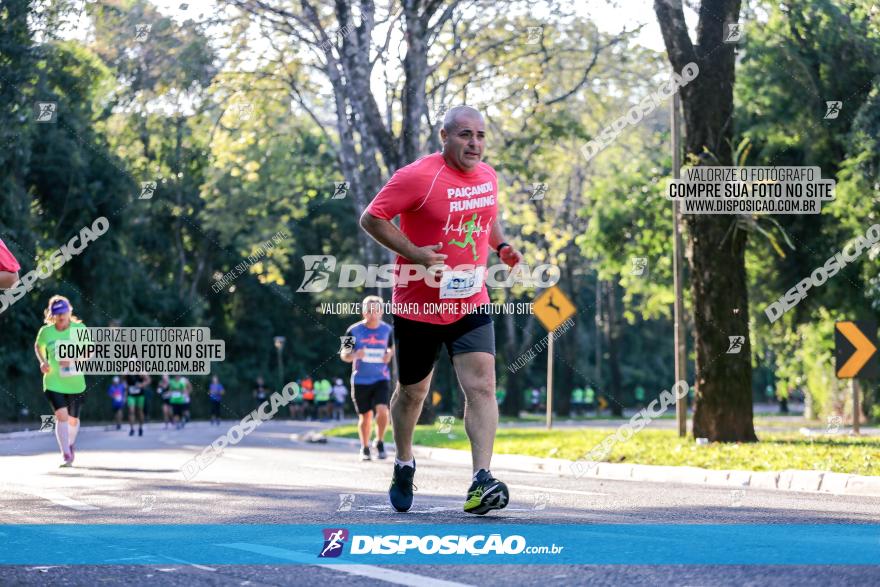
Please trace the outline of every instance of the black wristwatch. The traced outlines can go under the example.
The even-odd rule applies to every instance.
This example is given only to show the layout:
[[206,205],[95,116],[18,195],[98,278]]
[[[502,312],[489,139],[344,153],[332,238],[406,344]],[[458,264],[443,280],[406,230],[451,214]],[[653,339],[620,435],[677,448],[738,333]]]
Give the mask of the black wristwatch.
[[496,249],[497,253],[500,257],[501,251],[504,247],[512,247],[509,243],[503,242],[501,243],[500,243]]

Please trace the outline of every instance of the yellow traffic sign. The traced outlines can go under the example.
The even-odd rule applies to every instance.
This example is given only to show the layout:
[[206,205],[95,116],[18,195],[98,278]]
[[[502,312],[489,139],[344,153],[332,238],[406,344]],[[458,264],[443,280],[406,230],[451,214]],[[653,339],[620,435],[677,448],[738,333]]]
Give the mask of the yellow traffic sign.
[[835,322],[835,339],[837,368],[836,373],[838,378],[870,377],[877,377],[877,324],[869,321],[854,321]]
[[559,328],[562,324],[577,312],[576,308],[558,286],[552,286],[541,293],[535,300],[533,304],[533,311],[535,315],[541,323],[548,331],[552,332]]

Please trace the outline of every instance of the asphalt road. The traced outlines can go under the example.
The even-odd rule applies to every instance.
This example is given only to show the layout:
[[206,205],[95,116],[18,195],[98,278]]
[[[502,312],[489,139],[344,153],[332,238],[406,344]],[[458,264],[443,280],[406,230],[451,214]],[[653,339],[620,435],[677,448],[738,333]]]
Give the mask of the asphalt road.
[[[0,437],[0,520],[5,524],[319,524],[329,526],[408,523],[427,524],[667,524],[671,523],[722,524],[860,524],[880,522],[880,505],[877,498],[590,479],[577,479],[534,472],[492,471],[511,487],[510,507],[486,517],[470,516],[460,511],[471,475],[468,467],[423,459],[418,462],[416,503],[410,514],[394,514],[386,503],[392,461],[360,462],[350,447],[338,444],[309,444],[302,437],[322,425],[283,421],[265,423],[188,482],[179,468],[233,423],[214,428],[199,422],[182,431],[165,430],[158,424],[148,426],[143,437],[130,437],[124,431],[86,430],[79,436],[76,467],[62,470],[53,434],[47,432],[27,438]],[[419,585],[767,585],[880,585],[880,568],[873,566],[732,566],[670,565],[654,566],[608,565],[547,565],[528,567],[513,565],[415,565],[327,567],[317,565],[208,565],[189,563],[184,552],[166,565],[62,566],[8,566],[0,568],[1,585],[336,585],[340,583],[364,585],[410,584]]]

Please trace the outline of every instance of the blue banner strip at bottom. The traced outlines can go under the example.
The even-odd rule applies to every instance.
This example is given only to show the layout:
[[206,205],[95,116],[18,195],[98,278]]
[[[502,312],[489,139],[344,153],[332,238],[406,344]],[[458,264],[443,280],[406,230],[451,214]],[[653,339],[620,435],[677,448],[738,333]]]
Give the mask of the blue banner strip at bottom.
[[106,565],[167,564],[172,561],[196,564],[334,564],[603,564],[842,565],[880,565],[880,525],[814,524],[647,525],[637,524],[559,525],[487,524],[459,525],[350,525],[333,527],[316,525],[0,525],[0,564],[35,565]]

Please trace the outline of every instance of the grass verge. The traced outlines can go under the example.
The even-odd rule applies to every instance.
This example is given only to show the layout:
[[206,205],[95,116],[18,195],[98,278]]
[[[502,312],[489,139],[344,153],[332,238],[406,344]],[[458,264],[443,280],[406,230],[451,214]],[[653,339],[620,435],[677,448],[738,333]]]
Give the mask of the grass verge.
[[[797,433],[759,434],[760,443],[715,443],[698,447],[692,438],[680,439],[673,430],[645,430],[633,436],[629,441],[616,443],[607,461],[654,465],[693,466],[711,469],[734,469],[758,471],[777,471],[787,469],[816,470],[865,475],[880,475],[880,437],[850,437],[842,434],[806,436]],[[575,460],[582,457],[617,429],[613,428],[589,428],[548,430],[532,428],[500,428],[496,436],[495,452],[501,454],[517,454]],[[468,450],[469,443],[461,424],[457,423],[448,433],[440,433],[436,425],[417,426],[414,439],[416,445]],[[325,433],[329,436],[357,438],[356,425],[333,428]]]

